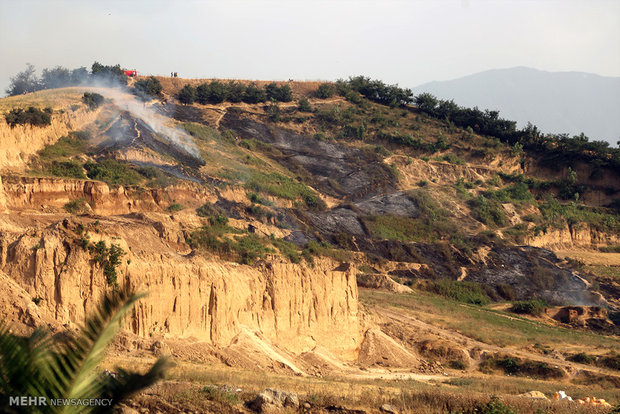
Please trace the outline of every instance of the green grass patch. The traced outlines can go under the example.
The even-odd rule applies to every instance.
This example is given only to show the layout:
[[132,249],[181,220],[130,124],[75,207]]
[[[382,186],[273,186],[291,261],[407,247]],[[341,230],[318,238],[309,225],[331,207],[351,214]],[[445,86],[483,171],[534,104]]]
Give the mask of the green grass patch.
[[308,186],[293,179],[276,172],[270,173],[256,172],[249,178],[245,184],[246,189],[256,192],[263,192],[278,197],[291,200],[297,200],[301,199],[306,206],[311,209],[322,209],[325,207],[324,203]]
[[61,177],[81,179],[85,179],[86,175],[84,174],[84,170],[81,164],[73,161],[63,161],[59,162],[55,161],[47,168],[46,172],[51,175],[57,177]]
[[312,240],[307,243],[302,252],[302,257],[308,261],[309,263],[313,263],[313,257],[318,256],[328,257],[333,259],[337,261],[350,261],[354,258],[350,251],[346,250],[340,249],[335,248],[328,243],[323,241],[319,242]]
[[139,184],[145,179],[130,164],[110,159],[106,159],[98,162],[89,161],[83,165],[87,172],[87,176],[92,179],[106,182],[107,184],[114,185],[122,185],[126,186]]
[[450,218],[450,212],[444,208],[436,201],[432,197],[427,189],[417,189],[407,193],[419,208],[419,216],[414,218],[389,215],[363,217],[362,220],[373,238],[397,240],[404,242],[427,242],[432,243],[450,238],[460,234],[458,227]]
[[479,196],[469,201],[470,208],[475,219],[488,226],[493,228],[505,226],[508,222],[504,210],[499,201],[492,199],[488,199],[483,195],[479,195]]
[[82,131],[80,132],[72,132],[68,135],[59,139],[56,143],[47,146],[39,152],[39,157],[44,161],[55,161],[64,160],[85,153],[87,149],[90,136],[88,132]]
[[171,203],[166,210],[169,212],[177,212],[182,210],[186,208],[181,204],[179,203]]
[[270,242],[278,249],[281,254],[289,259],[293,263],[301,263],[301,256],[298,250],[296,245],[290,242],[280,239],[274,237],[270,237]]
[[485,305],[490,303],[491,301],[479,284],[474,282],[462,282],[449,279],[442,279],[442,280],[430,282],[424,285],[424,289],[439,295],[461,302],[479,305]]
[[441,161],[445,161],[455,165],[464,165],[465,161],[453,154],[447,154],[442,156],[434,158],[434,160]]
[[620,232],[620,216],[616,214],[612,210],[600,208],[595,208],[579,205],[573,202],[562,204],[552,197],[547,197],[546,200],[538,207],[547,223],[556,228],[561,228],[567,224],[570,226],[577,226],[582,223],[588,224],[597,230],[617,233]]

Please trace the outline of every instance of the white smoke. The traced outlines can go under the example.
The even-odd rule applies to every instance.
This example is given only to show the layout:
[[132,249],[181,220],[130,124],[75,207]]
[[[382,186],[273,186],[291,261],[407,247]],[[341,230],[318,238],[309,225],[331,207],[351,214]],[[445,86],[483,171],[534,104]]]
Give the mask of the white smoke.
[[170,127],[165,123],[169,120],[155,111],[146,103],[140,100],[134,95],[125,91],[118,89],[116,85],[91,84],[91,88],[96,92],[113,101],[120,110],[124,110],[130,112],[133,117],[141,120],[163,139],[197,159],[202,160],[200,153],[191,136],[183,130]]

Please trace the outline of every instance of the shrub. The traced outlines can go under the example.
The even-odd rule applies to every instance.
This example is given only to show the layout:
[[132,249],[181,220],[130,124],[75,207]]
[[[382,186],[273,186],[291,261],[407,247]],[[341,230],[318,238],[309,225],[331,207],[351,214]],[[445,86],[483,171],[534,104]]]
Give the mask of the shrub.
[[514,288],[508,284],[500,283],[496,285],[496,289],[500,296],[505,299],[508,300],[514,300],[516,296],[515,295]]
[[109,184],[116,185],[135,185],[142,181],[142,176],[129,165],[129,164],[110,159],[105,159],[98,163],[90,161],[84,164],[84,167],[87,171],[87,176],[92,179],[103,181]]
[[503,208],[496,200],[490,200],[481,195],[474,199],[469,202],[472,209],[473,217],[487,226],[496,227],[506,226],[507,220]]
[[79,163],[72,161],[55,162],[48,168],[48,173],[54,176],[60,177],[75,178],[82,179],[86,178],[83,167]]
[[69,213],[73,214],[77,214],[84,213],[88,211],[88,209],[86,201],[82,198],[80,199],[76,199],[69,202],[64,205],[64,209]]
[[311,107],[310,103],[307,98],[303,98],[298,101],[298,110],[302,112],[312,112],[313,110],[312,105]]
[[365,125],[345,125],[342,129],[342,133],[344,137],[358,139],[363,139],[366,133],[366,129]]
[[196,210],[198,216],[207,218],[210,217],[220,214],[220,210],[218,209],[210,203],[205,203],[205,204],[198,208]]
[[267,114],[270,120],[275,123],[280,122],[281,118],[281,112],[279,107],[276,101],[272,101],[269,105],[267,109]]
[[333,84],[329,83],[323,83],[321,84],[320,84],[315,93],[316,97],[322,99],[327,99],[333,96],[335,92],[335,87]]
[[273,249],[266,247],[256,234],[250,234],[245,236],[236,238],[236,243],[234,247],[238,254],[238,263],[252,265],[257,258],[264,258],[266,253],[272,253]]
[[523,314],[527,314],[535,316],[539,316],[543,313],[546,306],[545,302],[539,299],[534,298],[527,301],[514,302],[510,310],[515,313]]
[[264,198],[259,194],[252,192],[246,194],[247,198],[253,203],[261,204],[263,205],[270,206],[274,203]]
[[16,108],[12,109],[7,113],[5,115],[6,122],[12,127],[19,125],[29,124],[30,125],[39,127],[46,126],[51,124],[51,116],[52,111],[51,108],[46,108],[42,110],[31,106],[25,110],[21,108]]
[[479,283],[471,282],[463,282],[447,279],[442,279],[435,282],[431,282],[425,286],[426,290],[461,302],[470,303],[478,305],[485,305],[490,303],[490,299],[484,292]]
[[510,407],[506,405],[496,396],[492,396],[488,404],[478,406],[475,411],[482,414],[517,414],[517,411]]
[[121,262],[121,258],[126,254],[120,246],[113,244],[108,248],[105,241],[101,240],[94,244],[91,243],[86,246],[93,257],[93,260],[101,266],[104,274],[108,283],[113,286],[118,287],[117,278],[118,276],[117,269]]
[[237,393],[233,390],[229,390],[224,388],[211,386],[206,386],[201,390],[207,400],[214,401],[227,405],[234,405],[239,403],[240,399]]
[[413,95],[411,89],[404,89],[400,88],[396,85],[387,85],[381,81],[372,79],[362,76],[358,76],[356,77],[350,77],[348,81],[344,81],[347,85],[348,89],[358,92],[365,97],[370,100],[384,105],[388,105],[394,107],[413,102]]
[[109,65],[103,65],[95,61],[91,67],[91,76],[94,80],[102,82],[125,85],[127,84],[127,77],[119,64],[113,66]]
[[467,365],[464,361],[458,360],[452,360],[448,362],[448,366],[453,369],[461,370],[465,370],[467,369]]
[[593,356],[585,353],[581,352],[567,357],[566,360],[573,362],[584,364],[594,364],[597,358]]
[[457,165],[463,165],[464,161],[457,156],[453,154],[446,154],[439,158],[438,160],[449,162],[449,163]]
[[175,212],[183,210],[185,207],[181,204],[177,203],[173,203],[168,206],[167,211],[171,212]]
[[613,351],[611,351],[608,355],[601,357],[600,362],[599,360],[599,365],[604,367],[616,370],[620,370],[620,353],[617,353]]
[[285,239],[279,239],[271,236],[271,243],[276,247],[277,247],[281,254],[288,258],[292,263],[300,263],[301,259],[301,256],[298,251],[296,246],[292,243],[284,240]]
[[102,104],[104,100],[103,96],[97,93],[95,93],[85,92],[82,97],[82,102],[88,106],[90,110],[93,110],[97,108]]

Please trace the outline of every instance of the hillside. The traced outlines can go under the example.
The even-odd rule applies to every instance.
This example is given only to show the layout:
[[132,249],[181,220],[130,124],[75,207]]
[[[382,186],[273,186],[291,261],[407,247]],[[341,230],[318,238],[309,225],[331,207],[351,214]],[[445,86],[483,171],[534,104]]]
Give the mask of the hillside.
[[620,121],[616,115],[620,106],[620,78],[605,77],[587,73],[573,72],[549,72],[523,67],[491,70],[448,81],[436,81],[417,86],[413,89],[414,93],[429,92],[443,99],[453,99],[457,104],[472,107],[477,106],[482,109],[499,110],[503,116],[517,121],[522,128],[530,121],[546,133],[567,133],[573,135],[584,133],[592,139],[604,140],[615,146],[620,136]]
[[[143,367],[156,355],[172,355],[177,365],[165,383],[130,400],[127,405],[173,412],[249,412],[248,402],[267,386],[299,394],[302,412],[378,412],[380,405],[390,403],[402,412],[480,411],[489,404],[489,392],[521,412],[595,410],[562,402],[532,400],[518,395],[537,389],[549,397],[560,388],[577,398],[594,395],[619,405],[618,348],[620,344],[620,182],[615,155],[557,141],[525,147],[437,117],[419,107],[405,103],[401,89],[353,81],[336,83],[221,81],[137,77],[127,89],[83,87],[52,89],[0,100],[0,170],[0,278],[4,280],[0,310],[15,332],[28,333],[37,325],[59,332],[75,330],[103,293],[126,283],[150,293],[123,322],[123,330],[104,366]],[[50,115],[49,125],[8,124],[10,110],[33,106]],[[145,97],[132,88],[152,82],[162,89]]]

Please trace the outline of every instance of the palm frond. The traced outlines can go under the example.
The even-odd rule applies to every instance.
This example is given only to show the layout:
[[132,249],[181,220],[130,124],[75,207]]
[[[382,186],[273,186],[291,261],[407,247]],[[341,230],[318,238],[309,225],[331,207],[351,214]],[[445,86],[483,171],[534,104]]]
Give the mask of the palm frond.
[[[103,384],[102,383],[103,392],[100,397],[112,399],[115,403],[119,402],[140,390],[150,386],[163,379],[166,372],[173,364],[165,357],[160,357],[146,374],[142,374],[132,373],[119,368],[116,369],[118,374],[116,378],[111,376],[106,376],[102,378]],[[93,412],[106,412],[107,407],[100,407],[100,411]]]
[[53,341],[49,334],[41,330],[37,330],[28,338],[22,338],[11,334],[5,326],[0,323],[0,412],[13,412],[68,413],[93,412],[100,409],[106,412],[112,407],[65,406],[61,407],[8,407],[9,396],[43,396],[49,399],[74,399],[111,398],[113,406],[134,392],[149,386],[161,379],[170,364],[165,358],[160,358],[145,375],[120,370],[117,378],[98,375],[96,368],[103,358],[105,349],[120,328],[123,316],[144,294],[135,294],[129,287],[106,294],[101,304],[94,311],[79,334],[61,341]]
[[[0,408],[3,412],[8,411],[9,397],[14,396],[30,395],[37,396],[46,395],[46,378],[49,374],[50,348],[51,339],[47,332],[40,329],[35,330],[31,336],[25,338],[11,334],[3,322],[0,326]],[[12,412],[19,412],[20,408],[13,408]]]
[[88,319],[79,335],[61,344],[53,359],[55,398],[91,398],[102,393],[101,382],[96,380],[96,366],[102,361],[105,349],[112,340],[119,329],[123,316],[143,295],[134,293],[129,287],[107,293],[101,304]]

